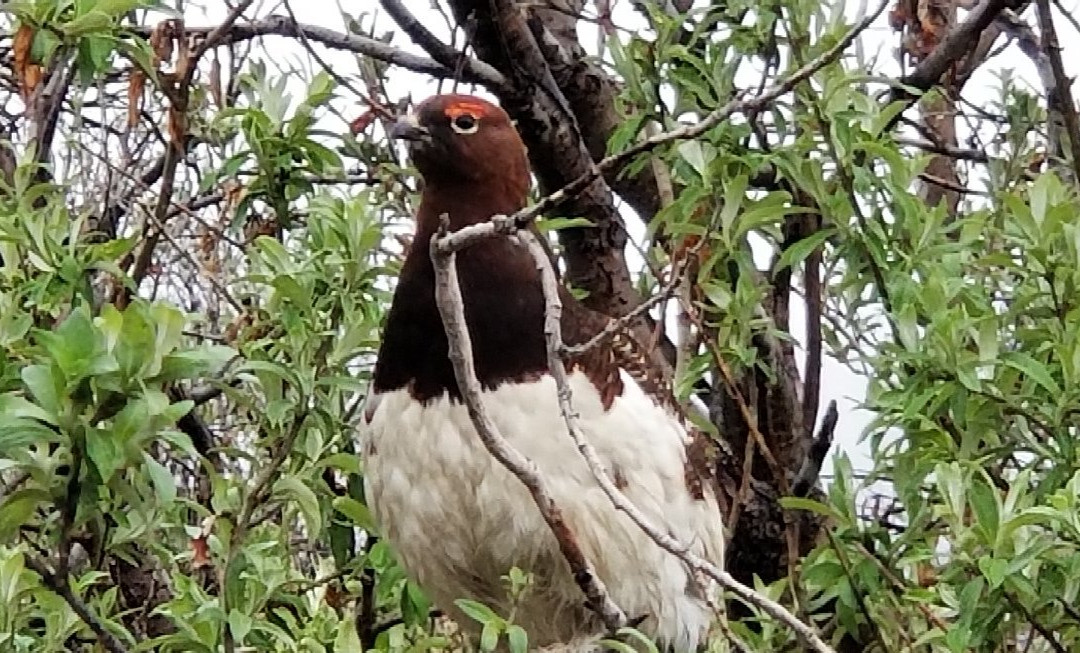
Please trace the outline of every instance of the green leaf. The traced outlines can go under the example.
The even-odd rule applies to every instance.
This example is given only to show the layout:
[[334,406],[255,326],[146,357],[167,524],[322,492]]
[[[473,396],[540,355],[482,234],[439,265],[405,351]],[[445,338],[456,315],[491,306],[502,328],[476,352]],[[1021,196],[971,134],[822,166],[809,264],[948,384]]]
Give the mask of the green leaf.
[[24,450],[34,445],[45,445],[60,442],[62,437],[52,428],[35,419],[14,416],[0,412],[0,452],[8,452]]
[[295,501],[304,519],[309,535],[313,539],[318,539],[322,526],[322,514],[316,495],[310,488],[294,476],[283,476],[275,483],[274,492],[284,498],[290,498]]
[[941,493],[954,517],[961,517],[964,513],[964,485],[959,465],[955,462],[947,464],[939,462],[935,467],[934,473]]
[[968,497],[977,523],[985,530],[988,544],[994,544],[996,540],[1000,523],[1000,499],[997,492],[983,476],[982,474],[976,473],[969,488]]
[[19,529],[31,519],[38,507],[51,501],[51,497],[48,492],[35,488],[24,488],[8,494],[0,504],[0,533],[5,539],[17,533]]
[[677,146],[677,150],[682,157],[701,178],[707,179],[708,166],[715,157],[715,150],[707,143],[696,140],[688,140],[682,142]]
[[114,354],[122,375],[131,381],[143,378],[143,371],[154,357],[156,336],[154,325],[147,319],[145,304],[139,300],[129,305],[122,315],[122,324]]
[[1041,225],[1044,221],[1046,216],[1049,203],[1050,187],[1054,176],[1050,174],[1039,175],[1032,185],[1029,193],[1031,214],[1032,218],[1037,225]]
[[1020,371],[1043,387],[1053,397],[1058,397],[1061,393],[1060,387],[1053,378],[1045,365],[1036,360],[1028,354],[1022,351],[1010,351],[1002,355],[1005,364]]
[[482,628],[480,640],[480,648],[484,651],[493,651],[497,648],[500,633],[498,628],[493,622],[487,622]]
[[557,217],[541,220],[537,222],[537,228],[543,233],[551,232],[573,228],[585,228],[594,227],[596,224],[586,218],[573,218]]
[[911,303],[907,303],[900,307],[899,311],[897,311],[896,321],[899,338],[904,347],[909,351],[914,352],[918,350],[918,342],[919,338],[918,334],[917,315],[916,307]]
[[160,368],[154,378],[158,381],[169,381],[192,378],[218,373],[227,363],[239,354],[234,348],[218,345],[206,345],[193,349],[171,353],[163,357]]
[[739,213],[745,200],[745,194],[749,180],[748,176],[743,173],[734,177],[725,179],[723,205],[720,214],[720,220],[723,233],[730,234],[734,220]]
[[884,130],[896,116],[905,111],[910,104],[906,101],[895,101],[884,107],[877,116],[875,116],[869,128],[870,135],[874,138],[878,138]]
[[481,624],[495,623],[502,622],[501,618],[485,605],[476,601],[468,599],[457,599],[454,604],[468,616]]
[[113,24],[114,17],[104,12],[97,10],[93,10],[81,16],[80,16],[69,22],[59,26],[60,30],[68,37],[80,37],[95,33],[104,33],[109,31]]
[[995,589],[1003,583],[1008,572],[1009,564],[1007,561],[987,556],[982,556],[977,563],[980,570],[989,583],[991,589]]
[[507,629],[507,636],[509,645],[510,653],[526,653],[528,649],[528,637],[526,631],[521,627],[517,625],[510,625]]
[[47,66],[50,62],[53,55],[62,42],[53,31],[46,29],[40,29],[35,31],[32,47],[32,56],[34,60]]
[[407,580],[404,585],[401,601],[402,616],[407,625],[425,626],[430,614],[431,603],[420,587],[414,583]]
[[235,609],[229,612],[228,620],[229,628],[237,644],[242,644],[250,631],[254,622],[251,617]]
[[354,608],[347,608],[339,621],[337,634],[334,641],[333,648],[335,652],[347,653],[363,651],[363,648],[356,627],[356,617]]
[[820,502],[808,498],[789,496],[791,497],[781,497],[779,501],[782,507],[789,510],[802,510],[839,520],[841,517],[834,509]]
[[60,397],[64,394],[61,388],[63,384],[54,375],[50,366],[42,365],[30,365],[22,369],[21,377],[38,404],[47,413],[58,416],[61,412]]
[[143,452],[143,458],[146,465],[148,473],[154,486],[158,499],[162,505],[166,505],[170,504],[175,500],[177,493],[175,478],[166,467],[153,458],[149,453]]
[[776,270],[778,271],[801,262],[828,239],[836,233],[835,228],[830,227],[821,229],[807,237],[800,240],[790,246],[783,251],[776,265]]
[[637,640],[642,647],[648,653],[659,653],[656,643],[636,628],[624,627],[618,630],[617,634]]
[[97,338],[96,331],[86,308],[80,308],[73,311],[54,332],[40,331],[35,334],[39,342],[69,382],[79,379],[87,370],[97,347]]
[[353,453],[340,452],[324,457],[315,464],[317,468],[327,467],[333,469],[337,469],[347,474],[361,474],[360,456]]
[[55,415],[15,393],[8,393],[0,396],[0,416],[12,418],[25,418],[37,420],[53,425],[57,423]]
[[97,471],[103,482],[107,484],[126,459],[122,444],[117,441],[112,429],[88,429],[86,440],[86,452],[89,459]]
[[377,527],[368,507],[359,501],[350,497],[335,497],[332,504],[334,509],[341,513],[351,520],[353,524],[369,532],[377,532]]
[[144,0],[96,0],[94,9],[113,17],[119,17],[134,9],[151,6],[155,3],[148,2]]

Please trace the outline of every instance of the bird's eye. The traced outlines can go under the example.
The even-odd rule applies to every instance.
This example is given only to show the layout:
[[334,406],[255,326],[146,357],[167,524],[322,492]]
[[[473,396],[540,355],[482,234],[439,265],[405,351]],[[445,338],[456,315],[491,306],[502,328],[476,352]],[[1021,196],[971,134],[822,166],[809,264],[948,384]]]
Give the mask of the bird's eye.
[[455,132],[462,134],[471,134],[476,132],[478,128],[478,122],[476,118],[469,114],[462,114],[453,118],[451,125]]

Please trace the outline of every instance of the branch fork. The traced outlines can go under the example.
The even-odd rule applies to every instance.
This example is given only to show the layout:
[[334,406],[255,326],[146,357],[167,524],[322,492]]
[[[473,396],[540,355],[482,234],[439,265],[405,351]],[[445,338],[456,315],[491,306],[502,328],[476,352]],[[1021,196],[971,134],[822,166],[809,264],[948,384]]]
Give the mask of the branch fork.
[[563,519],[535,463],[512,447],[499,431],[486,412],[474,366],[471,343],[465,320],[464,307],[456,270],[456,253],[485,238],[513,237],[529,251],[540,273],[545,302],[544,334],[550,373],[556,382],[560,407],[568,432],[597,482],[615,507],[626,514],[659,546],[681,560],[695,574],[712,580],[742,600],[755,606],[790,628],[816,653],[834,653],[809,624],[805,624],[780,604],[740,583],[724,570],[692,552],[688,545],[672,537],[652,523],[620,491],[608,474],[594,449],[580,430],[562,357],[561,318],[562,307],[558,294],[558,280],[544,249],[535,235],[523,227],[518,217],[495,215],[490,222],[467,226],[453,233],[448,231],[448,218],[444,215],[441,229],[431,238],[430,251],[436,274],[436,300],[448,339],[450,360],[471,420],[487,450],[527,487],[543,517],[550,527],[588,602],[611,631],[627,624],[626,616],[613,601]]

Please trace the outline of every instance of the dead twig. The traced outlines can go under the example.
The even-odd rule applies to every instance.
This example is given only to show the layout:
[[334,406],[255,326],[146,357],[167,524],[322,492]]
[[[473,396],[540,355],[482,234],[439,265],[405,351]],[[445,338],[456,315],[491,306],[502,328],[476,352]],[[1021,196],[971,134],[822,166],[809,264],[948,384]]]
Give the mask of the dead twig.
[[458,386],[472,422],[488,452],[526,486],[543,518],[551,530],[590,606],[601,618],[608,629],[614,631],[627,623],[626,616],[610,597],[605,586],[581,548],[574,534],[566,523],[535,463],[519,452],[508,442],[488,415],[482,402],[480,385],[475,372],[471,341],[466,325],[463,302],[456,272],[456,252],[481,239],[499,235],[509,235],[515,231],[512,221],[505,219],[482,224],[488,229],[482,234],[471,231],[462,238],[453,238],[462,232],[447,236],[444,227],[430,241],[430,255],[434,265],[436,278],[436,300],[449,344],[449,356]]
[[[494,216],[491,221],[468,226],[452,233],[435,234],[431,242],[431,254],[436,270],[436,298],[449,342],[451,361],[471,418],[490,453],[527,485],[549,526],[560,537],[561,517],[543,512],[557,509],[544,489],[544,482],[533,463],[510,447],[497,431],[484,410],[476,377],[454,261],[455,253],[483,239],[514,235],[528,246],[542,275],[546,306],[545,329],[551,372],[559,388],[559,400],[570,435],[597,482],[616,508],[624,513],[660,547],[678,558],[694,572],[711,579],[743,601],[759,608],[768,615],[792,629],[801,640],[817,653],[835,653],[810,626],[805,624],[780,604],[739,582],[720,567],[693,553],[690,548],[654,525],[621,492],[607,473],[592,446],[583,437],[578,429],[561,357],[561,332],[558,326],[561,307],[557,292],[558,282],[546,253],[532,234],[525,230],[518,230],[514,217]],[[562,537],[571,537],[568,531]]]

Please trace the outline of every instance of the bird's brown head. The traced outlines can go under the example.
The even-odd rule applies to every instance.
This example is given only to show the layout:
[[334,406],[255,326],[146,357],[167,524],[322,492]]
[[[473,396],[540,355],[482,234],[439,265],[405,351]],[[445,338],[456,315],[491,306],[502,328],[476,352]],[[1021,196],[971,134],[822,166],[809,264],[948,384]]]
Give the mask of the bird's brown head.
[[529,186],[529,167],[525,147],[510,118],[502,108],[482,98],[461,94],[444,94],[431,97],[419,104],[414,113],[398,120],[391,130],[390,137],[406,141],[411,159],[424,179],[426,188],[443,194],[468,195],[475,203],[485,197],[500,198],[507,206],[490,207],[497,212],[513,211],[525,204]]

